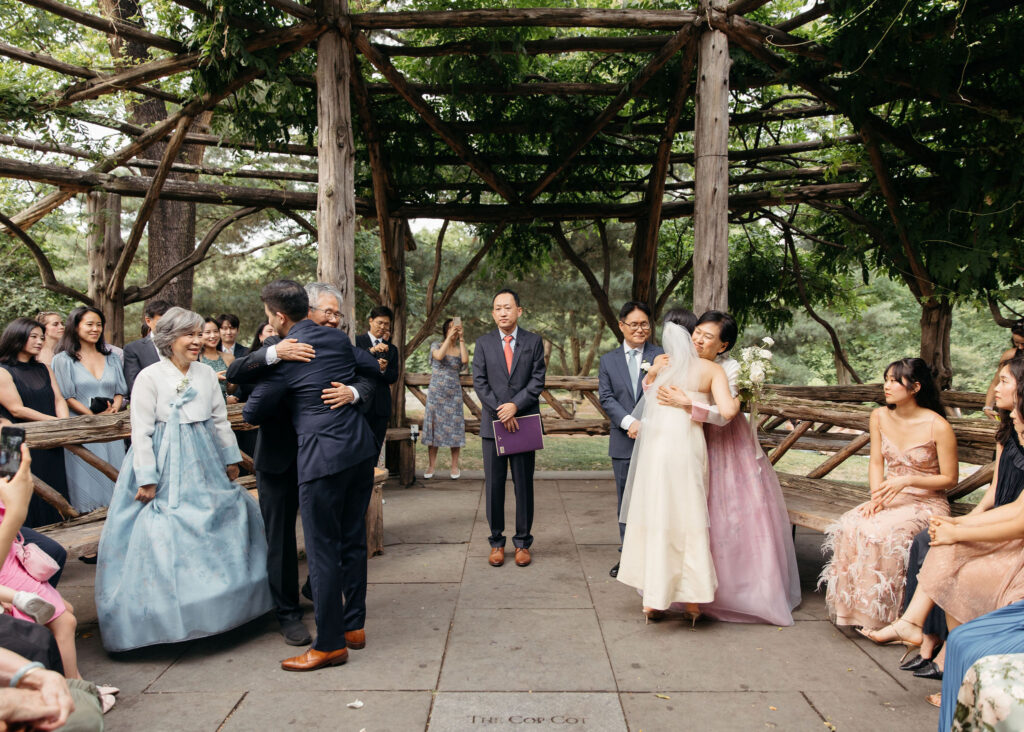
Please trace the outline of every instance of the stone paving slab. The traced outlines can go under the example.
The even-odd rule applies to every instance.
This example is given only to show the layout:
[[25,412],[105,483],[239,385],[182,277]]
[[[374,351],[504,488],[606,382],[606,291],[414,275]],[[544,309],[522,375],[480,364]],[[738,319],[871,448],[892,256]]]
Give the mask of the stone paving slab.
[[491,692],[477,693],[455,692],[439,692],[436,697],[431,715],[429,730],[443,732],[454,730],[485,730],[492,732],[519,730],[571,730],[575,732],[626,732],[627,728],[618,696],[614,693],[519,693]]
[[368,563],[368,582],[373,583],[456,583],[461,580],[467,552],[467,544],[447,544],[398,544],[386,546],[384,553],[372,558]]
[[[249,732],[255,730],[322,730],[326,732],[355,732],[364,728],[367,732],[403,732],[426,729],[432,695],[429,691],[411,692],[326,692],[292,691],[288,692],[250,693],[245,697],[222,728],[226,732]],[[347,704],[358,700],[364,704],[360,709],[347,708]]]
[[800,692],[725,692],[709,693],[667,690],[658,694],[650,693],[622,693],[622,704],[632,729],[647,732],[679,732],[683,730],[715,730],[719,732],[749,732],[753,730],[825,731],[824,720]]
[[481,498],[479,490],[468,490],[458,481],[448,482],[457,488],[442,488],[432,485],[426,488],[410,490],[400,489],[387,490],[385,494],[384,521],[390,538],[398,542],[415,544],[436,543],[467,543],[470,539]]
[[453,691],[616,691],[615,682],[593,610],[492,610],[460,608],[456,611],[438,689]]
[[115,711],[105,717],[105,729],[109,732],[121,730],[145,730],[149,732],[180,732],[184,730],[218,730],[245,696],[245,692],[196,692],[192,693],[148,693],[130,697],[120,695]]
[[526,567],[515,565],[513,552],[506,551],[506,563],[500,567],[492,567],[487,562],[475,557],[466,564],[459,601],[459,607],[540,609],[561,608],[591,608],[592,604],[589,588],[581,570],[578,556],[573,546],[570,552],[538,553],[536,560]]
[[[934,732],[937,726],[938,710],[928,705],[924,698],[927,694],[904,692],[882,692],[839,688],[831,690],[822,689],[806,691],[806,697],[820,714],[842,732],[878,732],[882,730],[921,730],[925,732]],[[937,686],[934,690],[938,690],[939,682],[931,682]]]
[[562,495],[563,502],[575,542],[579,544],[611,544],[618,547],[620,543],[617,520],[617,498],[613,485],[611,491],[593,492],[567,492]]

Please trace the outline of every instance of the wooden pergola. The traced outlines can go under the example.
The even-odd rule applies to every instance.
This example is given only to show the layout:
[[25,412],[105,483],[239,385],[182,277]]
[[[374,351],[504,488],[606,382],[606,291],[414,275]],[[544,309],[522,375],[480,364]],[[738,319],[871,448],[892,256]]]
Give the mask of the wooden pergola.
[[[160,80],[200,66],[203,55],[185,49],[180,40],[150,33],[133,20],[89,14],[56,0],[20,0],[29,5],[81,25],[170,55],[111,72],[74,66],[41,53],[0,43],[0,56],[55,71],[73,80],[39,103],[40,112],[54,111],[122,133],[130,142],[98,161],[90,150],[0,134],[0,144],[55,154],[63,160],[94,160],[89,169],[0,156],[0,176],[51,184],[58,189],[10,217],[0,214],[7,231],[20,237],[36,259],[44,284],[81,300],[84,294],[59,285],[44,252],[28,233],[31,226],[80,192],[100,192],[143,199],[126,242],[104,249],[101,285],[88,295],[113,309],[154,296],[173,276],[203,260],[218,235],[234,222],[266,208],[281,210],[317,237],[320,279],[336,284],[345,297],[343,327],[353,328],[356,289],[361,287],[397,311],[395,340],[405,343],[405,250],[413,244],[405,221],[420,217],[495,224],[610,218],[637,222],[633,249],[634,297],[653,303],[657,297],[658,233],[664,219],[694,217],[694,309],[727,308],[729,217],[799,202],[829,211],[833,201],[880,190],[898,226],[897,202],[880,146],[892,146],[930,172],[935,156],[907,127],[885,120],[869,108],[851,109],[829,77],[846,71],[823,46],[798,35],[800,29],[830,12],[825,0],[771,27],[746,17],[771,0],[701,0],[693,10],[550,8],[351,13],[347,0],[323,0],[314,7],[289,0],[264,0],[291,20],[278,26],[227,14],[225,23],[247,33],[246,51],[272,50],[280,61],[315,43],[316,74],[292,81],[316,91],[318,145],[262,145],[250,140],[225,139],[197,130],[197,121],[264,74],[248,67],[217,90],[187,100],[160,88]],[[541,80],[481,89],[425,83],[398,70],[394,59],[576,53],[641,55],[645,62],[620,84]],[[496,160],[479,151],[473,135],[537,132],[514,122],[498,124],[448,118],[438,111],[441,100],[469,93],[488,95],[497,102],[550,95],[607,100],[598,114],[580,119],[571,140],[552,141],[544,152]],[[155,203],[161,199],[236,206],[202,238],[194,253],[145,286],[126,287],[125,280]],[[851,135],[730,150],[730,127],[768,129],[769,125],[826,117],[840,119]],[[184,163],[178,154],[188,145],[315,159],[316,170],[266,171],[244,166],[229,169]],[[171,104],[172,113],[148,128],[81,110],[75,104],[126,90]],[[401,31],[429,29],[507,29],[537,27],[570,29],[550,38],[522,42],[472,38],[422,46],[403,42]],[[398,96],[420,120],[399,132],[422,137],[425,153],[398,161],[389,159],[388,130],[379,125],[375,109]],[[990,103],[960,93],[953,98],[896,70],[885,70],[880,79],[898,95],[962,106],[983,114],[1007,114]],[[380,290],[356,277],[354,241],[358,217],[377,218],[381,242]],[[668,68],[678,69],[664,103],[664,117],[656,120],[624,119],[620,113]],[[855,166],[810,164],[802,155],[849,144],[864,145],[875,175],[861,179]],[[785,103],[732,113],[729,93],[768,85],[785,85],[797,91]],[[571,176],[574,166],[604,161],[627,171],[643,165],[647,174],[591,184]],[[450,175],[414,191],[402,188],[396,165],[467,171],[458,182]],[[596,140],[625,133],[656,140],[653,155],[620,145],[614,155],[588,152]],[[771,74],[730,81],[730,47],[739,49]],[[173,0],[201,17],[212,13],[200,0]],[[815,73],[792,74],[795,56],[815,62]],[[692,151],[678,149],[681,134],[693,131]],[[755,166],[769,160],[773,165],[738,173],[729,164]],[[692,180],[678,178],[677,166],[693,166]],[[237,184],[246,181],[273,180],[277,188]],[[528,171],[513,181],[506,171],[511,164]],[[153,145],[164,145],[159,159],[143,156]],[[297,212],[316,210],[315,227]],[[696,98],[692,119],[684,114],[690,97]],[[369,167],[369,181],[358,178],[360,166]],[[366,159],[357,156],[357,128]]]

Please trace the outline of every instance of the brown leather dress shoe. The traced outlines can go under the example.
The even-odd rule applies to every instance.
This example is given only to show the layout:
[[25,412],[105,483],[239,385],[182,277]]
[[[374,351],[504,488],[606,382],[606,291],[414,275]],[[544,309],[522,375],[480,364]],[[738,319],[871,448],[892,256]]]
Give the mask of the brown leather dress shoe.
[[515,562],[517,566],[523,567],[528,566],[531,562],[531,555],[529,550],[525,548],[515,548]]
[[502,566],[504,562],[504,547],[492,547],[488,560],[490,565],[496,567]]
[[357,629],[359,630],[347,631],[345,633],[345,639],[347,648],[355,650],[364,648],[366,644],[365,633],[364,629]]
[[310,648],[302,655],[287,659],[281,662],[282,669],[290,671],[311,671],[330,666],[336,666],[344,664],[348,658],[348,650],[344,648],[328,652],[320,651]]

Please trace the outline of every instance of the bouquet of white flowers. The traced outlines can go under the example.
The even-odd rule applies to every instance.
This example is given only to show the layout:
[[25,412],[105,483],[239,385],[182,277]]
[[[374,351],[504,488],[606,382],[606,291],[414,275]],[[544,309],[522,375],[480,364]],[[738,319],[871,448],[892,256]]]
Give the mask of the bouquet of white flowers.
[[773,354],[769,348],[774,345],[774,340],[767,336],[761,339],[761,345],[743,348],[740,352],[740,370],[736,380],[741,400],[750,404],[752,420],[754,417],[755,403],[764,397],[765,387],[774,372],[774,367],[772,362]]

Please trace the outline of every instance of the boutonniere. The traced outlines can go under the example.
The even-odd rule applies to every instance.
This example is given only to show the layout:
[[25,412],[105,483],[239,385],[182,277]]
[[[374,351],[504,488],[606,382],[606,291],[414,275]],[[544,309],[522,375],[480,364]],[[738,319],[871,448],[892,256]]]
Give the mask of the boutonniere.
[[640,364],[640,369],[646,374],[652,368],[652,364],[645,360]]
[[187,376],[177,385],[176,390],[177,394],[180,395],[184,393],[188,388],[190,384],[190,380]]

